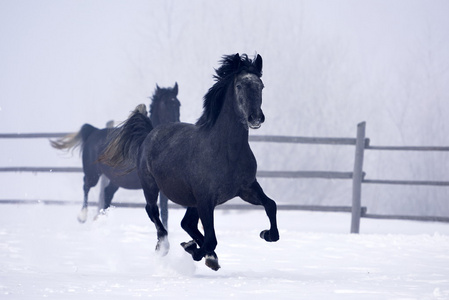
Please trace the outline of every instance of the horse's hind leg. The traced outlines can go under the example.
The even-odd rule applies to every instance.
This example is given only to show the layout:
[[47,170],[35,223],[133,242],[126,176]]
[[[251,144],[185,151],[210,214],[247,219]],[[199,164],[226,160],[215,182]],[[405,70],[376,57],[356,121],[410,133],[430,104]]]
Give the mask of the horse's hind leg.
[[157,235],[158,241],[156,247],[156,251],[162,255],[166,255],[169,250],[169,245],[167,237],[168,234],[160,219],[159,209],[157,203],[157,201],[159,190],[153,178],[149,175],[139,175],[141,179],[141,182],[144,193],[145,198],[147,203],[145,208],[148,215],[150,219],[155,225],[157,231]]
[[239,195],[243,200],[252,204],[257,205],[263,205],[270,222],[270,230],[265,230],[260,233],[261,238],[262,238],[269,242],[273,242],[279,240],[279,232],[278,232],[276,215],[277,211],[277,207],[275,202],[267,196],[265,194],[257,181],[254,181],[252,185],[247,188],[242,190]]
[[98,183],[99,178],[99,174],[94,173],[96,172],[90,172],[93,174],[87,174],[88,170],[85,172],[83,189],[84,193],[84,197],[83,204],[82,208],[77,218],[80,223],[85,223],[87,219],[88,205],[88,196],[90,189]]
[[199,260],[203,257],[205,257],[205,262],[207,266],[215,271],[217,271],[220,267],[216,253],[214,251],[217,245],[217,241],[215,233],[214,224],[214,206],[212,205],[213,201],[206,203],[209,205],[202,206],[198,208],[198,212],[199,216],[204,228],[204,241],[198,250],[198,252],[194,253],[193,257],[195,260]]
[[181,222],[181,227],[194,239],[191,241],[186,243],[186,242],[181,243],[181,246],[189,253],[193,255],[193,252],[197,249],[197,245],[202,246],[204,242],[204,238],[203,234],[199,231],[198,227],[199,217],[197,209],[193,207],[188,207],[184,216]]
[[[215,249],[217,242],[215,237],[215,233],[213,227],[213,210],[212,213],[212,231],[208,230],[207,229],[206,233],[211,241],[209,245],[205,247],[206,239],[198,229],[199,214],[197,209],[193,207],[189,207],[181,223],[182,228],[194,239],[189,242],[185,243],[181,243],[181,246],[189,253],[193,256],[194,260],[201,260],[205,255],[206,259],[206,265],[214,270],[218,270],[220,267],[218,263],[218,258],[216,254],[213,250]],[[206,214],[203,218],[210,219],[210,214]],[[210,222],[205,221],[207,228],[210,228]],[[197,248],[197,243],[198,245],[201,248]],[[204,226],[204,220],[203,223]],[[206,231],[206,225],[205,228]]]

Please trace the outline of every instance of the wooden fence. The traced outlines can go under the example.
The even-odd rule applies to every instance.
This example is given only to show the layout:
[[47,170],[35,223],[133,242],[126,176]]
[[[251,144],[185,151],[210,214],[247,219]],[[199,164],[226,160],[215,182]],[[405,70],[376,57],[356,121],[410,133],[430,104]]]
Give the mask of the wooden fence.
[[[333,179],[352,179],[352,203],[351,207],[318,206],[300,205],[287,205],[279,206],[279,209],[292,209],[322,211],[344,211],[351,212],[351,218],[350,233],[359,233],[360,227],[360,218],[402,219],[426,221],[432,221],[449,222],[449,217],[406,216],[396,215],[382,215],[368,214],[366,208],[361,206],[362,184],[414,185],[437,186],[449,186],[449,181],[419,181],[403,180],[365,179],[365,173],[363,172],[364,152],[367,150],[402,151],[449,151],[449,147],[430,147],[424,146],[420,147],[410,146],[397,147],[387,146],[371,146],[369,139],[365,137],[366,123],[362,122],[357,125],[357,133],[355,138],[333,138],[311,137],[273,136],[268,135],[264,136],[249,136],[250,142],[289,143],[298,144],[343,145],[355,146],[355,151],[354,162],[351,172],[319,171],[266,171],[260,170],[257,174],[258,177],[280,178],[310,178]],[[0,167],[0,172],[82,172],[82,168],[74,167]],[[64,136],[69,133],[26,133],[24,134],[0,134],[0,139],[33,138],[56,138]],[[133,204],[119,204],[115,206],[125,206],[129,207],[140,206]],[[0,200],[0,203],[11,203],[11,200]],[[233,208],[233,205],[227,205],[227,208]],[[242,208],[241,204],[237,207]]]

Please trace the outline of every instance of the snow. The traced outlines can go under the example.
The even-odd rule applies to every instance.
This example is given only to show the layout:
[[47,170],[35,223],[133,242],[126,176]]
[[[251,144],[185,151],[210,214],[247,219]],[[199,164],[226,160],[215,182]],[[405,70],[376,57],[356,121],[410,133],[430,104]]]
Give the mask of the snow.
[[179,226],[184,210],[175,208],[170,211],[169,230],[170,252],[163,258],[155,254],[156,231],[143,209],[114,208],[96,221],[92,220],[94,209],[90,210],[89,220],[83,225],[75,221],[79,207],[70,205],[59,206],[39,205],[2,205],[0,212],[0,299],[116,299],[144,298],[171,299],[246,299],[251,296],[260,299],[449,299],[449,224],[442,223],[361,219],[362,235],[349,234],[350,215],[343,213],[327,213],[292,211],[278,211],[278,217],[281,239],[275,243],[268,243],[259,238],[259,232],[267,227],[268,221],[263,210],[216,210],[215,225],[218,241],[216,252],[222,268],[216,273],[205,266],[203,261],[195,263],[179,244],[190,239]]

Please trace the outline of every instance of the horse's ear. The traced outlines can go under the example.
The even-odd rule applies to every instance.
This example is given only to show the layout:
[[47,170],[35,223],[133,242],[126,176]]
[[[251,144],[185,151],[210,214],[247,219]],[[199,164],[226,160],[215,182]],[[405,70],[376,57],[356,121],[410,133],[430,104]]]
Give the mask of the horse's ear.
[[175,82],[175,86],[174,86],[173,90],[176,95],[178,94],[178,86],[177,82]]
[[159,88],[158,84],[156,84],[156,89],[159,90],[160,90],[160,86]]
[[255,61],[255,66],[257,70],[261,73],[262,73],[262,69],[263,63],[262,58],[258,53]]

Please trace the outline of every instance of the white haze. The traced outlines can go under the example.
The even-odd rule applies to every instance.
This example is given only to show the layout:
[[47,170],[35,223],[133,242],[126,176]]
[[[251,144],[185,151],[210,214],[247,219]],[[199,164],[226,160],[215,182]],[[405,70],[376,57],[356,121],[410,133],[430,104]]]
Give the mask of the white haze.
[[[260,130],[250,133],[301,136],[354,137],[357,123],[367,121],[367,134],[373,145],[449,145],[449,72],[449,3],[445,1],[114,1],[53,1],[5,0],[0,2],[0,132],[69,132],[77,130],[86,122],[102,128],[109,119],[122,121],[137,104],[148,103],[156,85],[172,86],[176,80],[180,86],[181,120],[194,123],[202,111],[202,96],[213,83],[212,73],[222,55],[236,53],[261,54],[264,60],[264,111],[267,119]],[[260,170],[321,170],[352,171],[353,147],[253,144]],[[365,186],[363,190],[363,204],[370,212],[404,214],[449,215],[448,189],[444,187]],[[445,153],[371,152],[366,152],[365,171],[369,179],[448,180],[449,155]],[[82,174],[2,174],[0,198],[27,199],[82,200]],[[280,203],[350,205],[351,186],[349,181],[260,179],[267,193]],[[1,140],[0,166],[81,166],[78,156],[62,156],[49,146],[47,140]],[[141,192],[119,191],[115,201],[143,201]]]

